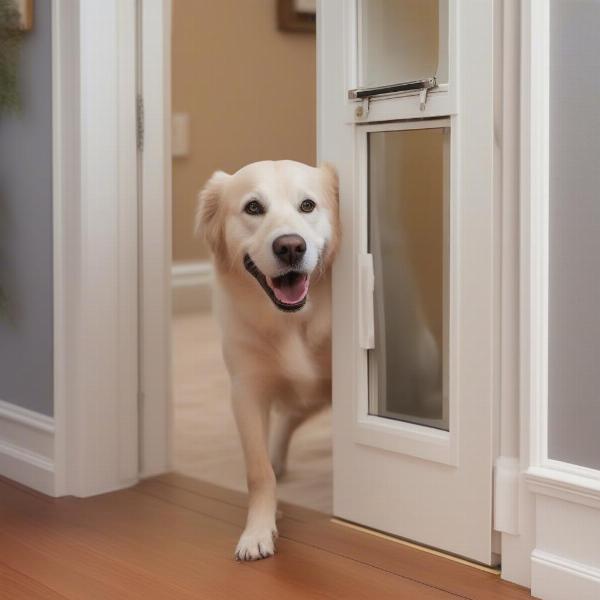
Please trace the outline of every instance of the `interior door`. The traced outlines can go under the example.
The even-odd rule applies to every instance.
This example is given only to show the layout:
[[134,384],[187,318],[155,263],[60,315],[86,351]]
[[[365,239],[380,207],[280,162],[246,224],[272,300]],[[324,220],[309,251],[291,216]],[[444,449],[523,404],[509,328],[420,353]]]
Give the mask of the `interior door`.
[[343,241],[333,274],[333,396],[334,514],[338,517],[491,565],[499,559],[492,551],[492,474],[494,438],[492,415],[496,395],[497,279],[496,229],[493,188],[493,2],[476,0],[329,0],[320,2],[318,25],[319,106],[319,159],[333,162],[339,169]]

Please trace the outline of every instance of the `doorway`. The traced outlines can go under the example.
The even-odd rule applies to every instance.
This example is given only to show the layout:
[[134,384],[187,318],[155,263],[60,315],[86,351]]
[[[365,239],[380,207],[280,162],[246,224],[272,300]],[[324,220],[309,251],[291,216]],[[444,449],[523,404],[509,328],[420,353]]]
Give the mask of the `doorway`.
[[[199,3],[193,0],[179,0],[172,5],[171,79],[172,93],[172,338],[173,417],[172,422],[172,466],[178,473],[230,489],[246,491],[243,457],[229,401],[229,379],[221,356],[220,335],[212,298],[213,275],[209,252],[193,233],[198,191],[216,169],[232,173],[248,163],[263,160],[291,159],[314,165],[316,160],[316,44],[314,31],[294,31],[280,19],[275,1],[258,0]],[[332,512],[330,411],[312,418],[297,431],[291,445],[288,470],[278,485],[278,498],[328,513]]]

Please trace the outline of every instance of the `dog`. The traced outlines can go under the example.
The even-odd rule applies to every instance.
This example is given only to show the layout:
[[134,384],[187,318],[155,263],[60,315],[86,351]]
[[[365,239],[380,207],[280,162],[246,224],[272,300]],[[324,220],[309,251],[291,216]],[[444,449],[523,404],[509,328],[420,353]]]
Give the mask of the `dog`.
[[223,336],[223,355],[231,381],[231,400],[245,459],[249,501],[246,525],[235,550],[237,560],[256,560],[274,555],[276,536],[276,479],[284,474],[290,440],[297,427],[307,418],[327,405],[331,397],[331,268],[340,240],[338,177],[333,166],[312,167],[298,162],[285,160],[251,163],[232,175],[219,171],[215,172],[199,194],[196,228],[210,250],[215,268],[215,305]]

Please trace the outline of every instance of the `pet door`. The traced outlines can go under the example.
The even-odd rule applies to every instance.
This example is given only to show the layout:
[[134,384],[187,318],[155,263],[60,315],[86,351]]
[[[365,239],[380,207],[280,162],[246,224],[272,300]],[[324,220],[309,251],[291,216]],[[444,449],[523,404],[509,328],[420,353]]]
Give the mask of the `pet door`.
[[359,16],[359,44],[360,48],[359,81],[360,88],[369,88],[394,85],[409,82],[429,81],[434,78],[437,84],[448,82],[448,0],[368,0],[360,3]]
[[448,302],[447,283],[448,179],[449,127],[373,132],[368,133],[368,251],[373,258],[374,281],[374,349],[369,351],[369,414],[448,430],[447,357]]

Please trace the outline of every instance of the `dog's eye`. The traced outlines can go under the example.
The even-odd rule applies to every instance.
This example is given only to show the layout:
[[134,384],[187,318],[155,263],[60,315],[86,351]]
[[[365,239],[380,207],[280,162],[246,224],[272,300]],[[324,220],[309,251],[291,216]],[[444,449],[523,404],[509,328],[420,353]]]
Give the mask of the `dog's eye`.
[[313,211],[315,209],[316,205],[316,204],[313,200],[309,199],[305,199],[301,202],[300,206],[300,210],[305,213],[309,213]]
[[260,215],[265,213],[265,209],[259,201],[255,200],[251,200],[245,205],[244,210],[247,214],[255,216],[256,215]]

